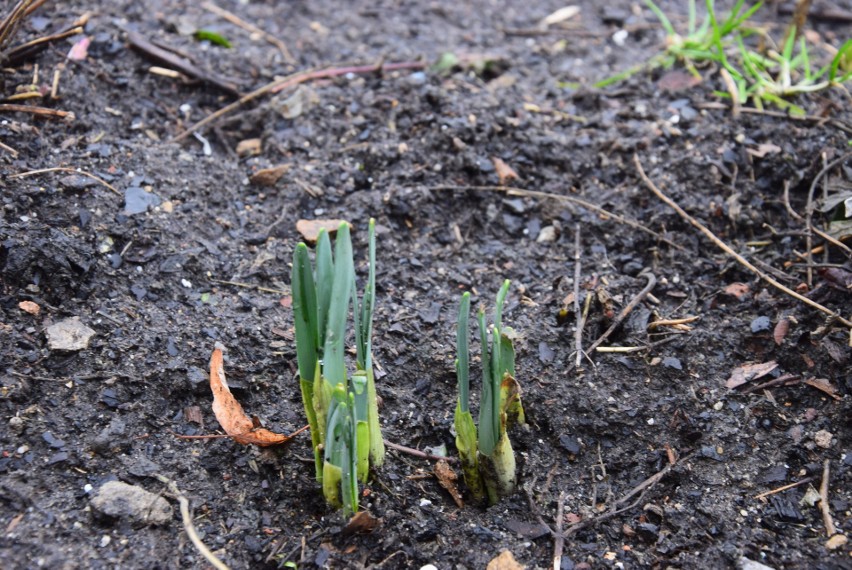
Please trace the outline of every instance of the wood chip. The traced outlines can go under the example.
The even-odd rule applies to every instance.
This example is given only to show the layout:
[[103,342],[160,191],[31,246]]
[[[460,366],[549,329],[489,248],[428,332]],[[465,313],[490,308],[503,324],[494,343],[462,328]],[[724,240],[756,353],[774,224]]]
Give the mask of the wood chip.
[[499,183],[501,186],[505,185],[505,182],[509,180],[518,180],[519,177],[515,170],[501,159],[497,157],[492,157],[492,162],[499,179]]
[[40,306],[32,301],[21,301],[18,305],[20,309],[29,314],[36,316],[40,313]]
[[776,325],[773,332],[773,338],[775,343],[780,346],[783,342],[787,335],[790,327],[790,320],[785,317],[780,319]]
[[734,297],[737,299],[742,299],[749,291],[749,286],[744,283],[735,282],[728,285],[724,290],[726,294]]
[[262,149],[262,143],[260,138],[244,139],[238,143],[236,149],[236,154],[240,157],[259,155]]
[[282,164],[274,167],[262,169],[253,174],[250,178],[250,182],[255,185],[268,187],[275,185],[278,180],[289,170],[290,165],[286,164]]
[[508,550],[504,550],[496,557],[489,562],[485,570],[524,570],[526,567],[518,563],[515,559],[512,553]]

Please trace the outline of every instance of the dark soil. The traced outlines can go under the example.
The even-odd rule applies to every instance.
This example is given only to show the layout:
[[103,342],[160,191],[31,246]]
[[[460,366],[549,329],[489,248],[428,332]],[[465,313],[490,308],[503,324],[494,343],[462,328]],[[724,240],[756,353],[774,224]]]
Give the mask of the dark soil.
[[[643,73],[603,91],[590,83],[645,60],[662,47],[663,33],[648,10],[627,2],[584,2],[571,31],[536,32],[536,24],[562,2],[223,2],[219,5],[284,40],[296,61],[290,65],[277,48],[189,2],[49,2],[20,30],[20,42],[67,26],[86,11],[93,12],[85,32],[92,40],[86,61],[64,61],[74,37],[2,72],[3,95],[31,82],[38,65],[38,86],[48,88],[60,67],[59,99],[38,104],[75,113],[74,121],[45,120],[26,113],[3,113],[0,137],[18,156],[0,150],[2,214],[0,225],[0,416],[0,566],[7,568],[209,568],[184,532],[176,500],[153,474],[168,476],[190,498],[201,539],[232,568],[274,568],[292,561],[301,567],[482,568],[504,549],[529,568],[553,567],[554,540],[541,521],[555,528],[558,499],[564,497],[564,529],[581,520],[565,541],[562,568],[724,568],[755,561],[776,568],[850,568],[850,545],[829,550],[820,508],[801,501],[830,464],[829,509],[840,533],[852,533],[849,330],[765,283],[735,262],[650,192],[637,175],[633,154],[663,191],[761,269],[849,319],[848,257],[834,245],[815,261],[840,265],[836,273],[815,271],[808,288],[805,227],[784,205],[785,184],[793,211],[805,213],[808,190],[826,163],[848,153],[850,105],[840,89],[796,99],[809,112],[833,123],[731,111],[712,91],[725,90],[716,72],[705,70],[705,83],[678,91],[661,89],[662,72]],[[453,448],[455,315],[461,291],[490,307],[503,278],[513,280],[505,321],[518,332],[518,370],[529,425],[512,433],[522,488],[494,507],[459,507],[431,475],[431,462],[392,450],[364,491],[363,507],[383,522],[369,535],[345,535],[342,516],[325,505],[314,479],[307,436],[278,452],[242,446],[227,439],[183,440],[175,436],[218,433],[205,369],[216,340],[227,346],[226,369],[236,397],[270,429],[287,434],[305,424],[297,383],[288,281],[298,219],[343,218],[353,223],[360,280],[364,275],[366,224],[372,216],[379,226],[378,305],[374,338],[385,439],[414,449]],[[208,157],[195,137],[172,143],[185,128],[235,99],[213,86],[148,73],[153,61],[127,46],[127,30],[171,47],[247,92],[295,70],[408,61],[435,62],[443,52],[489,57],[485,69],[458,68],[444,76],[429,71],[403,70],[335,77],[302,85],[300,113],[281,103],[295,90],[260,98],[201,131],[213,150]],[[580,228],[580,296],[593,295],[582,343],[588,348],[654,274],[658,284],[604,345],[642,347],[631,353],[592,353],[576,371],[573,304],[561,326],[556,317],[575,285],[575,228]],[[94,516],[90,501],[104,483],[116,479],[168,497],[176,514],[160,526]],[[519,173],[510,185],[589,201],[652,230],[653,234],[566,201],[467,188],[499,185],[492,157],[500,158]],[[73,316],[97,332],[82,351],[51,350],[44,329]],[[725,385],[736,367],[775,360],[776,370],[733,391]],[[214,28],[235,43],[232,49],[201,43],[186,33],[200,27]],[[607,512],[636,486],[670,464],[670,455],[680,460],[657,484]],[[272,188],[248,182],[257,170],[282,164],[290,168]],[[850,188],[852,158],[823,176],[831,188]],[[810,27],[837,47],[849,29],[814,19]],[[84,170],[109,182],[121,195],[88,178],[63,172],[10,176],[58,166]],[[758,15],[778,38],[788,18],[766,6]],[[234,153],[239,140],[261,138],[260,155],[240,158]],[[647,327],[652,320],[699,316],[685,329]],[[760,500],[757,494],[807,479],[811,481]],[[632,31],[621,48],[611,37],[622,26]],[[791,329],[776,342],[773,332],[785,317]],[[555,241],[536,241],[546,226],[555,228]],[[18,307],[23,300],[40,305],[37,317]],[[141,197],[151,201],[146,212],[127,209]],[[822,379],[836,398],[804,381]],[[787,374],[790,381],[743,393]],[[822,228],[831,216],[816,212],[814,222]],[[680,3],[662,4],[675,17]],[[725,289],[743,283],[739,297]]]

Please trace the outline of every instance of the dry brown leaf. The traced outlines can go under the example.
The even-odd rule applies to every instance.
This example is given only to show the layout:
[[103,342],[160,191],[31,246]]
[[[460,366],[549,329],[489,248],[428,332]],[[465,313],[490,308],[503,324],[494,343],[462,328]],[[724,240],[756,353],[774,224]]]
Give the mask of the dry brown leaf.
[[836,400],[842,400],[841,396],[838,395],[836,390],[827,379],[817,378],[806,379],[804,383],[823,392]]
[[255,185],[268,187],[274,185],[289,169],[291,165],[284,164],[273,167],[262,169],[253,174],[250,178],[250,182]]
[[301,219],[297,221],[296,227],[297,231],[301,234],[305,241],[311,244],[315,244],[318,238],[320,229],[325,229],[332,238],[344,220],[334,219],[323,219],[313,220]]
[[514,169],[501,159],[497,157],[492,157],[492,162],[499,179],[499,183],[502,187],[507,180],[518,180],[519,176]]
[[726,383],[727,389],[733,389],[749,382],[760,378],[770,373],[779,366],[775,360],[764,363],[760,363],[748,364],[735,368]]
[[256,445],[265,447],[284,444],[306,428],[303,428],[289,435],[276,434],[264,428],[255,428],[255,422],[246,415],[242,407],[229,390],[224,373],[222,347],[217,343],[212,355],[210,363],[210,384],[214,399],[212,406],[215,417],[225,432],[235,441],[244,445]]
[[381,518],[376,518],[366,511],[359,511],[353,516],[343,528],[341,532],[345,535],[358,534],[366,534],[370,533],[374,530],[381,524],[382,520]]
[[433,472],[439,482],[450,494],[459,508],[464,508],[464,503],[462,497],[457,487],[456,483],[458,476],[445,460],[440,460],[435,465]]
[[518,563],[515,559],[512,553],[508,550],[504,550],[496,557],[489,562],[485,570],[524,570],[526,567]]
[[38,315],[40,311],[40,306],[34,302],[30,301],[21,301],[18,306],[21,310],[34,316]]

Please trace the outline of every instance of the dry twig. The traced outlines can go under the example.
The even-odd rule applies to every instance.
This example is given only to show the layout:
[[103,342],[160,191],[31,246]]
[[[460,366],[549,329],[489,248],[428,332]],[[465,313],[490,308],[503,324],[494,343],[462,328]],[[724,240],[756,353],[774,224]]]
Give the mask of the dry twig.
[[296,61],[284,42],[254,25],[243,20],[234,14],[210,2],[202,2],[201,7],[217,15],[239,27],[253,34],[257,34],[265,39],[269,43],[276,47],[280,52],[285,60],[288,64],[295,65]]
[[759,494],[754,496],[755,499],[761,500],[768,496],[782,492],[787,490],[813,481],[814,477],[808,477],[797,482],[791,483]]
[[194,527],[189,507],[189,501],[185,495],[180,491],[175,482],[164,476],[156,473],[155,476],[158,480],[167,485],[170,491],[178,500],[180,507],[184,529],[193,544],[199,552],[212,566],[218,570],[229,570],[229,567],[216,557],[206,546],[201,540]]
[[631,300],[620,312],[613,321],[610,327],[588,348],[587,352],[590,353],[596,350],[602,343],[606,341],[609,337],[642,300],[644,300],[653,289],[657,282],[657,278],[650,271],[642,274],[647,280],[646,286],[635,296]]
[[62,111],[50,108],[13,104],[5,104],[0,104],[0,112],[16,112],[27,113],[45,118],[56,119],[64,119],[73,120],[75,117],[73,112]]
[[639,222],[612,212],[585,200],[570,196],[555,194],[541,191],[529,190],[523,188],[503,186],[472,186],[450,185],[440,185],[426,188],[435,191],[482,191],[499,192],[511,196],[519,196],[554,200],[574,204],[590,210],[618,222],[653,236],[654,238],[682,251],[684,248],[645,226]]
[[575,329],[575,349],[576,353],[575,366],[579,370],[582,358],[582,335],[585,322],[581,315],[579,297],[579,283],[581,275],[580,230],[580,224],[576,224],[575,229],[575,250],[574,255],[575,265],[573,289],[574,295]]
[[267,84],[243,96],[238,100],[209,115],[173,138],[173,143],[184,139],[192,133],[251,101],[269,93],[275,93],[287,88],[295,86],[308,81],[342,76],[349,74],[359,74],[406,69],[422,69],[426,65],[421,62],[402,62],[365,66],[341,67],[310,71],[297,72]]
[[409,455],[435,461],[440,461],[455,462],[458,460],[454,457],[447,457],[431,454],[412,448],[384,440],[384,444],[388,447]]
[[820,487],[820,507],[827,536],[830,538],[836,534],[836,529],[829,510],[828,499],[829,480],[830,470],[830,459],[825,459],[822,479]]
[[638,155],[634,155],[634,162],[640,177],[646,185],[654,194],[678,213],[681,217],[699,230],[721,249],[759,277],[774,287],[794,298],[830,316],[848,328],[852,330],[852,322],[826,307],[788,288],[756,267],[720,239],[711,231],[681,208],[677,203],[663,193],[648,177],[644,171],[639,160]]
[[561,563],[564,546],[563,519],[565,495],[565,491],[561,491],[559,495],[555,522],[554,535],[555,533],[554,543],[553,570],[561,570]]
[[117,195],[122,197],[122,194],[116,188],[97,176],[88,172],[68,167],[50,167],[52,168],[41,169],[19,173],[8,177],[11,179],[52,172],[67,172],[88,177],[96,181]]

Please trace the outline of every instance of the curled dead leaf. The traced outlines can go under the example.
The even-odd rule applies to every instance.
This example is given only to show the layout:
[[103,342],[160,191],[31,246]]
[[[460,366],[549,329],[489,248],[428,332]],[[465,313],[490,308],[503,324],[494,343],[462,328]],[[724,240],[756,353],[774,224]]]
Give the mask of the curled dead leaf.
[[454,470],[450,466],[448,462],[444,460],[440,460],[435,465],[433,472],[441,485],[448,491],[459,508],[464,508],[464,503],[456,483],[458,476]]
[[228,386],[224,372],[222,347],[217,343],[212,355],[210,363],[210,384],[214,399],[212,407],[215,416],[224,431],[235,441],[244,445],[257,445],[263,447],[281,445],[288,442],[296,435],[305,430],[307,426],[289,435],[278,434],[264,428],[256,427],[254,421],[246,415],[242,407],[232,394]]
[[359,511],[349,520],[342,530],[342,534],[346,535],[357,534],[368,534],[375,530],[382,522],[382,518],[376,518],[366,511]]
[[774,360],[768,362],[747,364],[734,369],[726,383],[727,389],[733,389],[749,382],[760,378],[770,373],[778,367],[778,363]]

